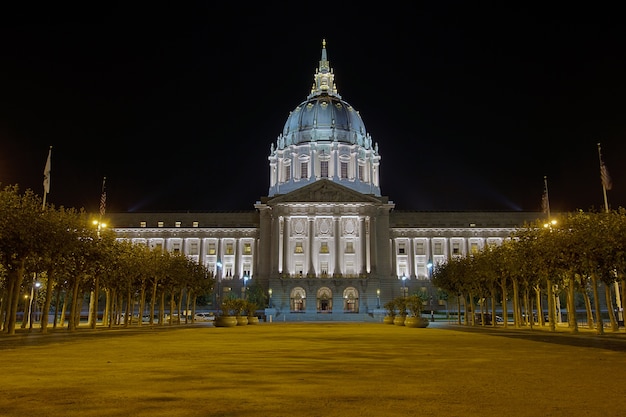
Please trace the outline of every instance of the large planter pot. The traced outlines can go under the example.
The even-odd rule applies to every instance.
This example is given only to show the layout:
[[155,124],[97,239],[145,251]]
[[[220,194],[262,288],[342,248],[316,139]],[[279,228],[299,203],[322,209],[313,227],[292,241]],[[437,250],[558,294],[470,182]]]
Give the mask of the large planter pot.
[[405,318],[405,317],[399,315],[395,317],[393,321],[393,324],[399,326],[404,326]]
[[248,316],[248,325],[252,325],[259,324],[259,318],[256,316]]
[[384,315],[383,322],[385,324],[394,324],[394,317],[392,316],[386,315],[385,317]]
[[237,326],[237,318],[234,316],[217,316],[215,319],[215,327],[233,327]]
[[404,324],[406,327],[415,328],[423,328],[428,327],[429,323],[428,319],[427,319],[423,317],[407,317],[405,320]]
[[236,319],[237,322],[237,326],[244,326],[248,325],[248,317],[246,316],[237,316]]

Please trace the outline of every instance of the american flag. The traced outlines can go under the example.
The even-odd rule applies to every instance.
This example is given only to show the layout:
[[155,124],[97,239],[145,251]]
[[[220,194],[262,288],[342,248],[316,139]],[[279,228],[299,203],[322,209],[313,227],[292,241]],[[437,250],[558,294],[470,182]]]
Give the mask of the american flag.
[[612,188],[612,180],[607,169],[605,164],[601,161],[600,171],[601,169],[601,179],[603,187],[607,190],[611,190]]
[[105,213],[106,209],[106,192],[105,185],[106,177],[104,177],[102,187],[102,192],[100,202],[100,214],[102,217]]
[[547,178],[548,177],[544,176],[544,192],[543,192],[541,204],[542,204],[542,209],[543,213],[550,215],[549,199],[548,192]]
[[52,147],[50,147],[49,152],[44,170],[44,178],[43,182],[44,192],[46,194],[50,193],[50,188],[51,166],[51,153]]

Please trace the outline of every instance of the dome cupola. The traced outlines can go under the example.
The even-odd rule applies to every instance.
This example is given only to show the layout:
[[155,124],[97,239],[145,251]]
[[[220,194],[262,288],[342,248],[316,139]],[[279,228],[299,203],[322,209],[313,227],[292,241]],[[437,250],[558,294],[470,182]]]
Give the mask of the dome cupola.
[[378,153],[377,145],[372,146],[372,141],[358,112],[338,94],[334,73],[327,58],[326,44],[325,39],[322,43],[322,52],[321,59],[314,75],[314,83],[306,100],[298,105],[289,115],[282,132],[278,137],[276,143],[271,145],[270,162],[270,183],[269,196],[287,193],[321,179],[328,179],[365,194],[380,196],[378,172],[380,157]]

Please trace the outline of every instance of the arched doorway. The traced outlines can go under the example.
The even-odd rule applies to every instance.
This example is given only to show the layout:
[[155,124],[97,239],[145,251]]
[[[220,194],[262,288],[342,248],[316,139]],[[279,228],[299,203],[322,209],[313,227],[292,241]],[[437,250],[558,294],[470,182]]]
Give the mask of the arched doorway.
[[359,294],[357,289],[353,287],[347,287],[343,293],[343,308],[345,313],[359,313]]
[[332,291],[327,287],[323,287],[317,290],[317,313],[332,313]]
[[290,296],[290,310],[293,312],[304,312],[306,308],[306,291],[301,287],[296,287],[292,289]]

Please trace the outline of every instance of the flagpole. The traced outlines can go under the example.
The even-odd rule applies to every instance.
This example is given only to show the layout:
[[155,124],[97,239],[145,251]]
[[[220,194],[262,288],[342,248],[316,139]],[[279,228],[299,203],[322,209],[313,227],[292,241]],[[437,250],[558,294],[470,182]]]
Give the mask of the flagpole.
[[[612,186],[609,174],[607,169],[603,161],[601,153],[601,144],[597,143],[598,148],[598,152],[601,174],[601,178],[605,208],[605,212],[609,214],[609,209],[607,195],[607,187],[609,190]],[[618,312],[618,320],[623,322],[623,308],[621,302],[620,288],[617,279],[614,283],[614,289],[615,293],[616,305]]]
[[605,208],[605,212],[608,213],[609,212],[606,183],[604,175],[608,176],[608,171],[607,173],[606,168],[602,159],[601,152],[601,144],[597,142],[599,160],[600,164],[601,172],[601,176],[602,182],[601,180],[603,191],[603,195]]
[[46,197],[50,190],[50,186],[51,164],[51,156],[52,146],[49,147],[49,152],[44,170],[44,178],[43,182],[44,192],[43,197],[42,210],[45,210],[46,204]]
[[545,196],[544,194],[545,202],[545,210],[547,214],[548,220],[549,222],[551,216],[550,209],[549,196],[548,189],[547,176],[544,176],[544,184]]

